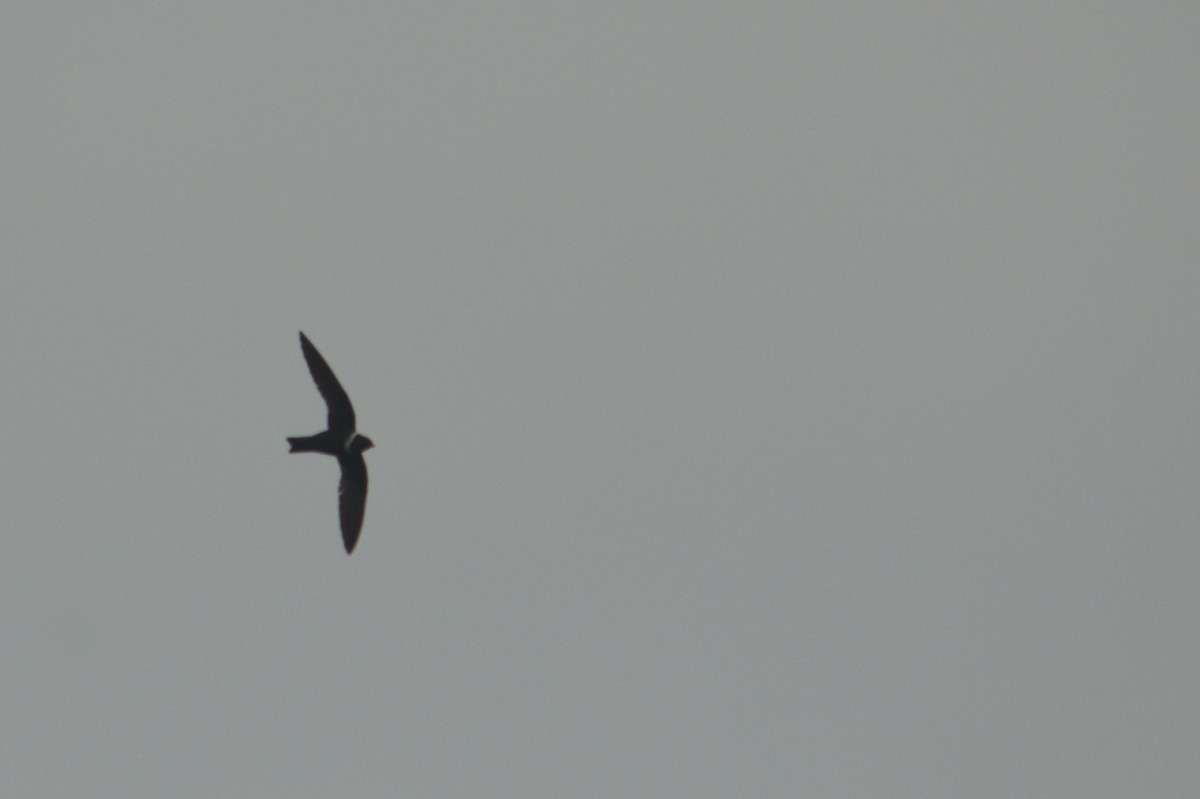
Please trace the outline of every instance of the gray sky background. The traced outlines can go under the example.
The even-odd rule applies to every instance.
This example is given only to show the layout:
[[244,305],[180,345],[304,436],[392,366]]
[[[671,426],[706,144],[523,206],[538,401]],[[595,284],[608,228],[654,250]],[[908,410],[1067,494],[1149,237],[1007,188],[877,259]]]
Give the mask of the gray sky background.
[[[10,796],[819,797],[1192,797],[1200,787],[1199,499],[1200,287],[1199,12],[1193,4],[1025,4],[772,4],[436,5],[393,10],[275,4],[23,4],[1,13],[3,224],[0,625],[0,774]],[[316,456],[287,456],[284,437],[320,430],[325,412],[298,350],[297,329],[310,334],[348,389],[374,449],[364,537],[348,559],[336,533],[336,464]]]

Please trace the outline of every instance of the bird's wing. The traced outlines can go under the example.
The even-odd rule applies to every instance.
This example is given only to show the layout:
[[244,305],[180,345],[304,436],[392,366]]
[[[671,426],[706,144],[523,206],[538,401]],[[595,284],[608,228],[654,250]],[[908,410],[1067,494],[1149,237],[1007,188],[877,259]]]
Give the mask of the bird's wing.
[[300,338],[302,351],[312,377],[328,408],[328,429],[339,432],[353,431],[355,427],[355,414],[349,398],[325,360],[305,335],[301,331]]
[[338,457],[341,470],[341,477],[339,487],[339,509],[340,525],[346,550],[349,555],[357,543],[363,522],[368,484],[367,471],[364,459],[360,453],[346,453]]

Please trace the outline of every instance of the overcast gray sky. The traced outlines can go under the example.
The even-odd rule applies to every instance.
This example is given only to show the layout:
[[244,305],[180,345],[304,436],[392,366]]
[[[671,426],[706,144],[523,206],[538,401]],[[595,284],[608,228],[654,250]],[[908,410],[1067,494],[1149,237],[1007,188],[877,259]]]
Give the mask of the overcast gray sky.
[[[820,797],[1193,797],[1200,788],[1199,471],[1200,75],[1195,4],[764,4],[445,4],[406,8],[219,2],[199,5],[23,3],[0,19],[2,154],[0,697],[0,772],[7,796]],[[325,414],[297,347],[300,328],[319,346],[355,401],[360,429],[375,440],[364,535],[349,559],[337,533],[335,462],[286,454],[285,436],[317,432]]]

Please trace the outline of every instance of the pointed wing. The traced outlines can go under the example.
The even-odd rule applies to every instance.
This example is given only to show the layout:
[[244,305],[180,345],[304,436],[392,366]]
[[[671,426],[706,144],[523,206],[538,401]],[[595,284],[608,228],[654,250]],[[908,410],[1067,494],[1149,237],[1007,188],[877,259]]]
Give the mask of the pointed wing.
[[338,456],[341,472],[341,478],[339,486],[339,510],[340,524],[345,547],[348,554],[352,552],[358,540],[364,518],[368,481],[365,461],[360,453],[346,453]]
[[330,430],[337,432],[349,432],[355,429],[355,415],[350,400],[331,369],[315,347],[301,331],[300,338],[302,351],[312,377],[328,408],[328,418],[327,425]]

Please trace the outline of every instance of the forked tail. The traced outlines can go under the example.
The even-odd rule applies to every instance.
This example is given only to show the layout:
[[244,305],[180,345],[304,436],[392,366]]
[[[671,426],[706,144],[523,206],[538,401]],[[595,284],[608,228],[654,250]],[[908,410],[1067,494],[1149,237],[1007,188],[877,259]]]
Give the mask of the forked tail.
[[304,437],[288,437],[287,440],[290,446],[289,453],[316,451],[312,443],[315,437],[309,436]]

